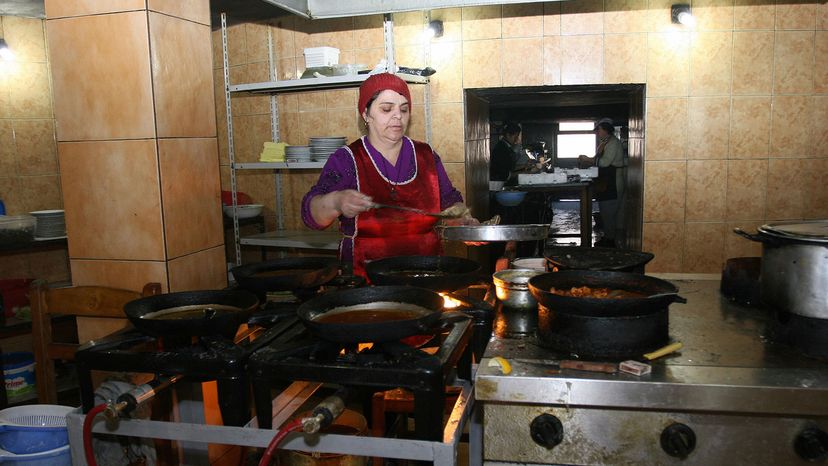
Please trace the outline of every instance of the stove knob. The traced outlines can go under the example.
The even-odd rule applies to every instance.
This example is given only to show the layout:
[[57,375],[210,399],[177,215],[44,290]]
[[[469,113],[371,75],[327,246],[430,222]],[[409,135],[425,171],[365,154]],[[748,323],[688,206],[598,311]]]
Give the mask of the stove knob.
[[796,438],[794,444],[794,451],[804,460],[813,462],[822,461],[828,458],[828,434],[823,430],[816,428],[808,428],[800,433]]
[[678,423],[674,423],[665,428],[662,432],[660,438],[660,443],[663,450],[670,456],[684,459],[693,451],[696,445],[696,436],[693,430],[685,424]]
[[555,416],[548,414],[541,414],[533,419],[530,426],[530,434],[533,441],[539,445],[549,449],[553,448],[562,442],[564,433],[563,426],[560,420]]

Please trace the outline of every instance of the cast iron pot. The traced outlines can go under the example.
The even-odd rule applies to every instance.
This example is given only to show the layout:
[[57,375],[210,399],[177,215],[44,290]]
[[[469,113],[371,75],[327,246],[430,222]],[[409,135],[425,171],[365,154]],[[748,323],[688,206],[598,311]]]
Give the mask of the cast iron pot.
[[269,261],[242,265],[232,268],[231,272],[241,288],[258,293],[264,293],[270,291],[291,291],[316,287],[330,281],[338,274],[339,264],[337,259],[329,257],[290,257]]
[[760,298],[766,304],[775,309],[810,318],[828,319],[828,220],[808,222],[792,222],[768,224],[760,227],[757,234],[753,235],[736,228],[734,232],[748,239],[762,243],[762,254],[760,274]]
[[[438,326],[441,320],[445,322],[468,319],[465,314],[458,312],[442,312],[444,300],[438,293],[427,289],[407,286],[375,286],[327,293],[301,304],[297,311],[298,316],[312,333],[325,340],[341,343],[380,342],[399,340],[411,336],[426,333]],[[330,313],[345,314],[350,312],[359,313],[366,310],[371,310],[391,316],[403,311],[412,313],[410,318],[389,320],[382,318],[374,320],[357,320],[345,323],[322,322],[318,319]]]
[[623,249],[596,247],[569,247],[563,246],[547,248],[544,255],[548,262],[548,269],[569,270],[618,271],[644,273],[644,266],[654,258],[653,254],[646,252]]
[[[677,294],[678,290],[671,282],[640,274],[623,272],[570,270],[537,275],[529,280],[529,289],[538,302],[557,313],[565,313],[574,315],[600,317],[626,317],[639,316],[662,311],[674,302],[686,303],[686,300]],[[639,298],[609,299],[572,297],[550,293],[550,288],[565,289],[586,286],[594,288],[605,288],[628,291],[645,295]]]
[[[259,300],[254,294],[241,290],[207,290],[170,293],[141,298],[127,303],[124,307],[125,315],[137,329],[149,335],[160,337],[175,336],[195,336],[218,335],[231,338],[235,335],[239,325],[247,321],[251,314],[258,308]],[[201,309],[200,315],[196,317],[177,319],[168,319],[146,318],[148,314],[185,307],[195,307]],[[209,305],[224,306],[235,308],[232,312],[212,312]]]
[[[480,275],[481,265],[469,259],[449,256],[396,256],[368,262],[365,266],[366,272],[371,282],[376,285],[406,285],[419,287],[437,291],[454,291],[466,288],[482,280]],[[403,274],[399,272],[423,272],[420,274]],[[433,274],[437,271],[441,274]]]

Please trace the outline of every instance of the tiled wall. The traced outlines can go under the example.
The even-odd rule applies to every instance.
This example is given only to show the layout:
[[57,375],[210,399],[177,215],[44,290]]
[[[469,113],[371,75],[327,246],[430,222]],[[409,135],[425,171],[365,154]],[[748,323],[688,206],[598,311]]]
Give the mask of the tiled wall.
[[[432,19],[444,20],[445,35],[431,43],[429,63],[418,35],[424,20],[422,13],[395,14],[395,41],[398,64],[416,67],[428,64],[438,70],[431,83],[434,148],[441,154],[457,187],[464,187],[463,120],[463,88],[635,82],[646,83],[644,249],[657,255],[647,271],[718,273],[725,257],[760,254],[759,247],[728,232],[735,226],[750,228],[772,220],[828,217],[828,63],[828,4],[815,2],[775,3],[771,0],[702,0],[692,3],[697,25],[693,30],[670,24],[670,0],[578,0],[574,1],[459,8],[431,11]],[[289,16],[266,25],[244,24],[228,28],[232,83],[267,80],[267,33],[272,34],[279,79],[295,78],[304,69],[303,47],[327,45],[341,49],[340,63],[374,63],[383,56],[380,16],[311,21]],[[279,97],[282,139],[292,144],[306,144],[308,136],[331,134],[354,136],[359,132],[354,90],[295,94]],[[255,160],[263,142],[270,139],[267,96],[233,100],[238,159]],[[226,130],[221,75],[220,36],[214,31],[214,58],[223,186],[227,186]],[[283,202],[289,226],[300,226],[296,212],[299,200],[317,173],[287,174]],[[267,205],[272,216],[274,183],[269,173],[242,173],[239,187]],[[423,137],[422,87],[413,86],[415,105],[411,136]]]
[[[63,208],[55,139],[55,123],[43,24],[43,20],[0,15],[0,34],[15,54],[14,62],[0,62],[0,198],[4,201],[8,215],[25,214],[32,211]],[[51,281],[67,281],[69,274],[66,249],[34,253],[7,255],[0,258],[0,278],[25,277],[42,278]]]

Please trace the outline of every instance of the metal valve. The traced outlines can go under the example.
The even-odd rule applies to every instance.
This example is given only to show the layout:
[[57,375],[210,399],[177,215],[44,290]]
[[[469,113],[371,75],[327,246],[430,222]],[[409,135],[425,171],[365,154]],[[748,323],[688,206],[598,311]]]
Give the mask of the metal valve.
[[673,423],[663,430],[660,437],[660,443],[663,450],[670,456],[683,459],[687,457],[694,449],[696,445],[696,437],[694,432],[689,426],[679,423]]
[[563,426],[560,420],[556,417],[550,414],[541,414],[533,419],[530,426],[530,434],[533,441],[539,445],[549,449],[553,448],[562,442],[564,434]]

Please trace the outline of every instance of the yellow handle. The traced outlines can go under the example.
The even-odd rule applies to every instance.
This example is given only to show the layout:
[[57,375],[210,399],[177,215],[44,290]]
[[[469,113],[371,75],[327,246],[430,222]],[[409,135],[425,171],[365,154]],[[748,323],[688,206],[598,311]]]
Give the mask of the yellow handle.
[[642,356],[648,360],[653,360],[674,352],[680,350],[684,345],[680,342],[675,342],[659,349],[653,352],[647,353]]

